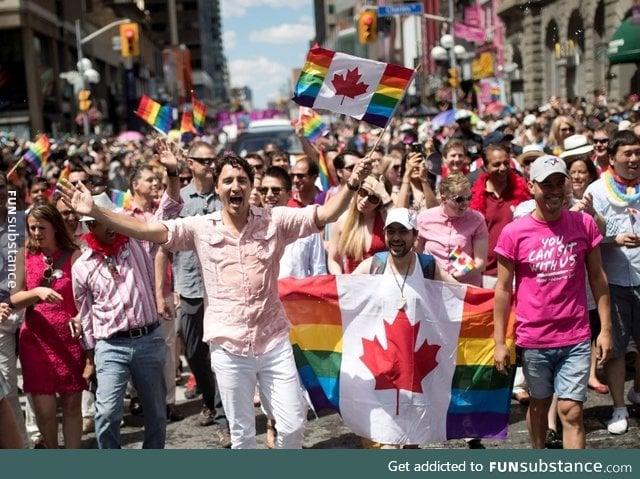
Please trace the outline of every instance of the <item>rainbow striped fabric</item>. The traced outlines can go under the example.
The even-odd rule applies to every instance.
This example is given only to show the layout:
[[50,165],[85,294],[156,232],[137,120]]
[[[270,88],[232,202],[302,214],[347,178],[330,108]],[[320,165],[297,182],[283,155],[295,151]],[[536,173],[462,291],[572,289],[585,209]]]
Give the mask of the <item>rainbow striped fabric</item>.
[[328,129],[327,125],[322,120],[318,114],[310,108],[304,107],[300,107],[299,112],[299,122],[301,122],[303,127],[303,134],[309,142],[313,142],[322,136]]
[[23,156],[24,161],[28,164],[37,175],[41,175],[43,170],[46,166],[50,150],[50,142],[48,138],[45,134],[42,134],[30,147],[26,153]]
[[293,101],[302,106],[317,109],[324,109],[349,116],[383,128],[387,126],[413,77],[415,71],[401,66],[366,59],[329,50],[315,46],[309,52],[294,91]]
[[64,168],[60,174],[57,181],[57,184],[59,184],[64,180],[68,180],[71,170],[71,165],[70,163],[67,159],[64,163]]
[[181,119],[180,128],[180,134],[191,133],[197,133],[197,132],[193,124],[193,120],[192,113],[188,111],[183,111]]
[[319,178],[321,182],[322,188],[324,191],[328,190],[331,186],[335,186],[332,183],[328,168],[325,154],[323,148],[319,148],[319,153],[318,165],[319,173]]
[[206,104],[197,100],[192,91],[192,102],[193,120],[193,124],[200,134],[203,132],[205,123],[207,106]]
[[[280,280],[280,296],[292,325],[290,337],[300,376],[316,410],[331,409],[340,412],[344,422],[355,434],[386,444],[423,444],[458,438],[506,438],[507,434],[513,376],[503,376],[495,371],[493,356],[493,291],[426,280],[419,284],[406,284],[404,292],[408,305],[406,311],[398,310],[399,291],[392,275],[344,275]],[[512,315],[507,332],[507,340],[515,360],[514,320]],[[400,371],[417,381],[391,386]],[[370,347],[377,342],[377,353],[371,354]],[[425,369],[425,361],[432,366]]]
[[144,94],[140,100],[137,110],[134,113],[155,129],[165,134],[170,130],[173,122],[173,108],[167,105],[163,106]]
[[112,189],[111,192],[111,201],[118,207],[124,210],[128,211],[132,209],[132,205],[133,199],[132,194],[128,191],[124,191]]

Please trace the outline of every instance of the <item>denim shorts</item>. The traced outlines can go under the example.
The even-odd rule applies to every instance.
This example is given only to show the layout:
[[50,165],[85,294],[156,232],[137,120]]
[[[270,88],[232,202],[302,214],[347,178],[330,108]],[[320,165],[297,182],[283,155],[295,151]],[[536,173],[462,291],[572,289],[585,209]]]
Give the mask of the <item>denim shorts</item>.
[[559,399],[567,399],[584,402],[587,396],[587,388],[590,365],[591,348],[590,340],[573,345],[555,348],[549,348],[523,349],[523,369],[529,389],[530,396],[537,399],[543,399],[551,397],[555,391]]

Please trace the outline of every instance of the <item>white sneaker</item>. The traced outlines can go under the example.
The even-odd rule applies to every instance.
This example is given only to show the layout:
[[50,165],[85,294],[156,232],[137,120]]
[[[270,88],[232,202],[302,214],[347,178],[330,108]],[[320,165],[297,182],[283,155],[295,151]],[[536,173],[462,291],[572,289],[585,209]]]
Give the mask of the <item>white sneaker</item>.
[[627,396],[628,400],[633,404],[640,404],[640,392],[636,392],[633,386],[629,390]]
[[626,433],[628,429],[628,413],[625,407],[618,409],[614,409],[611,419],[607,423],[607,428],[609,433],[617,435]]

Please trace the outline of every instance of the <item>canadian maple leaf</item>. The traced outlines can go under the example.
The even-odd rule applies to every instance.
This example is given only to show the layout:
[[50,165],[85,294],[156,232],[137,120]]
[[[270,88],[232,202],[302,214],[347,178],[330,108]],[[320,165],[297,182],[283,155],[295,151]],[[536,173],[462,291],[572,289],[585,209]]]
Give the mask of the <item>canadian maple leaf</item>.
[[401,309],[392,324],[384,323],[385,333],[387,341],[387,349],[383,348],[377,337],[371,340],[363,338],[363,353],[360,358],[367,367],[373,373],[376,383],[375,390],[396,389],[396,415],[399,415],[399,395],[401,389],[414,392],[422,393],[421,380],[437,366],[436,356],[441,346],[437,345],[429,345],[426,340],[416,352],[415,347],[420,324],[411,325],[405,311]]
[[347,72],[344,76],[337,73],[333,76],[332,83],[335,89],[337,95],[343,95],[341,106],[347,96],[353,99],[357,96],[367,92],[369,85],[360,81],[361,75],[359,74],[358,67],[357,67],[352,70],[347,70]]

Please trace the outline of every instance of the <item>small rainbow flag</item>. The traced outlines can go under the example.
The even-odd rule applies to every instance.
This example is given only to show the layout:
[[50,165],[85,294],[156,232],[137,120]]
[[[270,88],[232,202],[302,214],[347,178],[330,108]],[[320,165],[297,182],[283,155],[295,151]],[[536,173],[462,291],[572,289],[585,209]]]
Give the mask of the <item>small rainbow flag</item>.
[[187,133],[192,133],[196,134],[197,132],[193,124],[193,120],[192,113],[188,111],[183,111],[181,119],[180,128],[180,135]]
[[60,174],[57,181],[57,184],[59,184],[64,180],[68,180],[71,170],[71,165],[70,163],[67,159],[64,164],[64,168]]
[[142,119],[155,129],[165,134],[167,134],[170,129],[173,122],[173,108],[167,105],[162,106],[144,94],[140,100],[137,110],[135,113]]
[[462,248],[458,245],[449,255],[449,259],[457,272],[464,273],[468,273],[475,268],[475,261],[471,256],[464,252]]
[[325,155],[324,153],[324,149],[320,147],[319,152],[318,166],[319,172],[319,176],[323,190],[326,191],[332,186],[331,177],[330,177]]
[[303,134],[309,142],[313,142],[322,136],[322,135],[329,130],[327,126],[316,112],[309,108],[304,107],[300,107],[299,116],[299,122],[301,122],[303,127]]
[[[287,278],[279,281],[279,294],[291,323],[290,338],[300,377],[316,411],[328,408],[339,412],[346,426],[358,435],[387,444],[421,444],[465,437],[503,439],[507,436],[514,370],[508,377],[498,373],[494,366],[493,315],[494,291],[427,280],[404,290],[410,303],[406,310],[397,310],[399,292],[390,275],[326,275],[301,279]],[[506,334],[512,362],[515,358],[515,315],[511,312]]]
[[201,133],[203,132],[205,123],[207,106],[206,104],[197,100],[192,91],[192,99],[193,121],[193,125],[197,130],[197,132]]
[[111,201],[118,207],[128,211],[132,209],[132,203],[133,199],[132,194],[128,191],[114,190],[111,191]]
[[399,66],[348,55],[314,46],[309,52],[294,91],[293,101],[302,106],[317,109],[324,109],[353,117],[379,127],[386,128],[407,88],[413,79],[414,70]]
[[24,161],[28,164],[37,175],[41,175],[44,168],[46,166],[50,150],[50,142],[48,138],[45,134],[42,134],[30,147],[23,157]]

